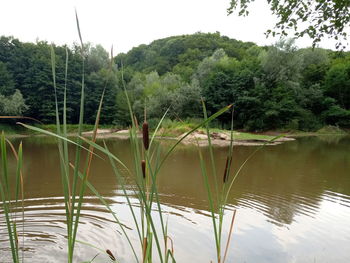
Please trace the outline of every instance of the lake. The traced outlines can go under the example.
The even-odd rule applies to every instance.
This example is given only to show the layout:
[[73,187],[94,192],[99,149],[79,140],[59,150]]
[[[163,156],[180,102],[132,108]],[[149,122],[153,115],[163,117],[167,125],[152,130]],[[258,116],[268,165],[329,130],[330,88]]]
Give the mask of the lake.
[[[264,262],[268,263],[281,262],[350,262],[350,137],[306,137],[274,146],[266,146],[249,161],[236,181],[229,197],[229,203],[224,232],[228,232],[232,212],[235,208],[237,213],[227,262]],[[59,169],[57,145],[51,139],[43,137],[23,138],[24,150],[24,205],[25,215],[24,222],[17,213],[19,233],[24,225],[24,253],[25,262],[66,262],[66,232],[64,207]],[[200,170],[198,151],[197,147],[181,145],[168,159],[161,171],[158,184],[161,201],[168,224],[169,234],[174,243],[175,258],[180,262],[214,262],[216,257],[214,239],[206,192]],[[110,249],[121,262],[135,262],[130,249],[116,222],[96,197],[87,191],[77,239],[102,249]],[[116,213],[122,223],[128,227],[127,232],[139,251],[137,235],[128,207],[107,160],[94,158],[89,180],[106,199]],[[108,258],[96,249],[78,243],[75,252],[75,263],[91,260],[95,255],[99,254],[93,262],[108,262]],[[122,159],[128,166],[132,165],[129,141],[125,139],[107,140],[110,150]],[[3,212],[0,210],[0,262],[11,262],[9,247],[6,234]],[[234,149],[233,162],[234,171],[257,148],[237,145]],[[214,152],[218,175],[223,175],[227,152],[227,148],[215,148]],[[127,177],[128,190],[134,187],[133,178]],[[210,160],[206,148],[201,148],[205,159]],[[132,198],[132,202],[138,210],[137,199]],[[163,147],[168,147],[172,142],[167,141]],[[73,146],[69,153],[74,154]],[[23,236],[20,232],[20,242]],[[226,242],[226,233],[223,240]]]

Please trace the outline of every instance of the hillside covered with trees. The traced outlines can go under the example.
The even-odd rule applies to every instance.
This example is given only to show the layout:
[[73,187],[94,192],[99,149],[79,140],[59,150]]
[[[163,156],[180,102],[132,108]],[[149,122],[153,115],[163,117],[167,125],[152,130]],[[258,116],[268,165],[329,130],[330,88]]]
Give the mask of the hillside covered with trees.
[[[141,45],[132,49],[127,53],[118,54],[114,59],[115,63],[111,70],[109,55],[101,46],[87,44],[84,51],[85,65],[84,71],[86,93],[85,110],[85,123],[93,123],[101,94],[106,85],[106,92],[101,123],[125,126],[129,124],[124,86],[128,93],[133,107],[138,118],[142,119],[145,107],[149,119],[159,119],[170,106],[168,118],[181,120],[201,118],[202,112],[200,100],[204,98],[209,112],[213,113],[229,104],[234,104],[234,128],[256,131],[278,129],[316,130],[325,125],[334,125],[342,127],[350,127],[350,53],[320,49],[297,49],[292,40],[283,40],[270,47],[262,47],[228,38],[217,33],[197,33],[192,35],[175,36],[157,40],[148,45]],[[0,115],[21,115],[35,118],[45,123],[53,123],[55,114],[50,55],[50,46],[47,42],[23,43],[13,37],[0,37]],[[56,60],[56,70],[59,98],[63,99],[63,93],[66,57],[66,50],[68,55],[68,119],[70,123],[78,123],[81,82],[83,67],[80,47],[55,46]],[[232,116],[228,113],[221,116],[217,122],[219,127],[228,127]]]

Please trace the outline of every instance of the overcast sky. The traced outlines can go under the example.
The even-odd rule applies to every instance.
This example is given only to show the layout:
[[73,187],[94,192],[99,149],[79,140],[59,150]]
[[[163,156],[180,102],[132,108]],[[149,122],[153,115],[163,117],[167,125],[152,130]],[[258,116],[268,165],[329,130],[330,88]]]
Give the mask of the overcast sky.
[[[78,41],[74,11],[76,7],[79,17],[83,40],[103,45],[108,51],[113,44],[115,54],[128,51],[133,47],[142,44],[147,44],[157,39],[175,35],[190,34],[197,32],[214,32],[218,31],[223,35],[243,41],[251,41],[261,45],[273,44],[277,40],[270,38],[266,39],[264,33],[267,29],[273,27],[275,20],[270,11],[266,1],[258,0],[251,7],[249,16],[244,18],[239,17],[235,14],[228,16],[226,10],[229,5],[230,0],[104,0],[95,1],[89,0],[0,0],[0,35],[13,36],[23,41],[34,42],[38,39],[59,44],[71,44]],[[299,47],[311,46],[311,40],[305,38],[297,41]],[[320,43],[321,47],[334,49],[334,42],[327,40]]]

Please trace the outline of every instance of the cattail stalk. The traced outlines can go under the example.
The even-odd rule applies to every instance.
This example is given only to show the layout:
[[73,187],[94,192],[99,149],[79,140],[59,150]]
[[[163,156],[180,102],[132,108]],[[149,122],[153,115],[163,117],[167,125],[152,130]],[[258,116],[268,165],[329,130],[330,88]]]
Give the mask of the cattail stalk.
[[141,162],[141,166],[142,170],[143,178],[146,178],[146,164],[145,160],[142,160]]
[[143,262],[147,261],[146,260],[146,254],[148,242],[147,241],[147,237],[145,237],[143,241]]
[[149,130],[148,123],[146,122],[144,122],[142,126],[143,136],[143,142],[145,150],[148,150],[149,146]]

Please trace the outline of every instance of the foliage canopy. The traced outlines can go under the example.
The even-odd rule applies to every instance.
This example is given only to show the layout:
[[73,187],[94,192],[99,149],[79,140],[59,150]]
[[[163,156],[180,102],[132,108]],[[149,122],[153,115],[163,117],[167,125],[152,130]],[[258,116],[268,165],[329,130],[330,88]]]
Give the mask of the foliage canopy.
[[[287,36],[289,31],[294,31],[295,37],[302,37],[307,34],[313,41],[313,47],[325,37],[330,37],[337,40],[336,48],[338,48],[345,45],[347,39],[350,22],[350,0],[284,0],[267,0],[268,3],[273,14],[276,15],[278,20],[274,29],[267,30],[266,34],[274,36],[276,35]],[[249,5],[256,0],[231,0],[228,10],[228,14],[232,14],[237,8],[240,16],[249,14]]]
[[[115,64],[113,70],[109,70],[109,55],[101,46],[85,45],[82,53],[79,46],[53,46],[56,56],[57,99],[62,100],[65,83],[64,76],[65,72],[66,48],[68,53],[67,108],[67,123],[78,123],[81,86],[81,53],[85,55],[85,122],[93,124],[102,91],[106,89],[100,122],[104,124],[112,124],[124,127],[130,125],[130,120],[126,113],[128,108],[124,90],[125,87],[137,119],[143,120],[145,107],[151,127],[169,109],[167,117],[173,120],[196,122],[202,117],[201,98],[205,99],[209,113],[214,113],[226,105],[233,104],[235,109],[234,124],[235,129],[255,130],[286,129],[315,130],[329,124],[350,128],[350,54],[345,52],[338,52],[317,48],[298,49],[292,40],[281,40],[273,46],[263,47],[228,38],[217,33],[198,33],[190,35],[175,36],[157,40],[148,45],[141,45],[132,49],[127,53],[118,54],[114,59]],[[55,119],[55,105],[50,58],[50,46],[47,42],[23,43],[13,37],[0,37],[0,111],[4,114],[20,114],[37,119],[44,123],[53,123]],[[230,114],[223,114],[216,121],[216,126],[228,128],[231,118]],[[63,105],[59,103],[59,112],[63,111]],[[12,105],[19,105],[16,110]],[[119,69],[123,66],[123,74]]]

